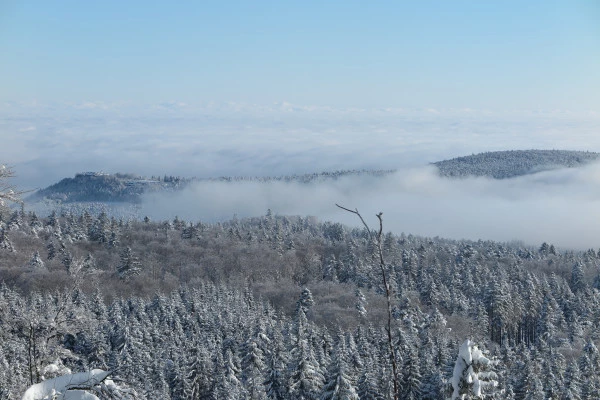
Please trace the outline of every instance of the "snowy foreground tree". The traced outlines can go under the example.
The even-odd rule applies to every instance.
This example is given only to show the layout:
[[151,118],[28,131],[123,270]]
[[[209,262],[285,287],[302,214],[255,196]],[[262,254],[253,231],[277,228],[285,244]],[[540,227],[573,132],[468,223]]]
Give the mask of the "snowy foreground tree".
[[7,203],[21,203],[20,195],[23,193],[18,191],[9,183],[9,179],[13,178],[15,176],[14,172],[11,168],[4,165],[0,165],[0,207],[4,206]]
[[469,399],[490,398],[494,396],[493,390],[499,383],[496,381],[497,375],[492,369],[496,362],[485,357],[482,352],[473,342],[467,339],[460,347],[458,356],[455,364],[453,376],[450,383],[451,400],[459,399],[464,400]]
[[86,400],[117,399],[121,400],[130,399],[136,399],[135,394],[132,390],[128,389],[119,388],[112,380],[108,379],[110,372],[98,369],[95,369],[90,371],[72,374],[66,374],[53,379],[49,379],[29,387],[23,396],[21,400]]

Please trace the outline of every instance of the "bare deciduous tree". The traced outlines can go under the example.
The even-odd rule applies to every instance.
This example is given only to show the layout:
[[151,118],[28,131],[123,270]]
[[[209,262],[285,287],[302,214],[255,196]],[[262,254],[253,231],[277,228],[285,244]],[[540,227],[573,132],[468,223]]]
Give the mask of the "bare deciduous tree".
[[391,291],[388,278],[387,277],[385,260],[383,254],[383,247],[382,240],[383,228],[382,211],[375,215],[377,216],[379,223],[379,229],[375,236],[357,209],[353,210],[342,206],[336,203],[336,206],[343,210],[354,214],[358,216],[368,233],[369,239],[374,242],[379,260],[379,264],[386,296],[387,304],[387,324],[385,329],[387,334],[390,360],[392,365],[394,396],[395,400],[399,400],[399,379],[396,355],[396,353],[393,342],[392,327],[392,314]]

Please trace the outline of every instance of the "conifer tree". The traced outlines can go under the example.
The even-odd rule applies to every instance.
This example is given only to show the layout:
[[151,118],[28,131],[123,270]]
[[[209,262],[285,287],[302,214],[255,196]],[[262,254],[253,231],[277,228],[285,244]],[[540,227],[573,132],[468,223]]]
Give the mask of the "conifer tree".
[[40,270],[45,269],[45,265],[39,254],[40,253],[36,251],[30,260],[28,264],[28,265],[30,269],[36,271]]
[[361,291],[361,290],[357,288],[355,292],[356,300],[356,304],[355,306],[361,316],[364,317],[367,315],[367,311],[365,307],[367,305],[367,301],[364,295]]
[[421,374],[419,368],[419,360],[415,349],[411,348],[405,356],[403,367],[403,373],[401,389],[401,399],[412,400],[422,399],[421,382]]
[[291,368],[292,372],[289,384],[289,394],[292,398],[300,400],[313,400],[317,398],[324,382],[324,378],[323,374],[311,348],[306,338],[300,338],[292,353],[292,363]]
[[331,364],[320,400],[358,400],[359,397],[357,392],[348,373],[348,367],[344,359],[345,357],[343,353],[343,346],[334,352],[334,358]]
[[233,359],[233,354],[229,348],[225,352],[225,357],[221,357],[220,353],[217,362],[220,367],[216,377],[216,397],[219,399],[223,398],[248,399],[248,394],[238,377],[239,373],[239,370]]
[[56,255],[56,248],[52,239],[51,239],[48,243],[46,247],[47,251],[47,260],[49,261],[53,259]]
[[133,255],[131,247],[127,246],[122,252],[120,258],[120,262],[117,268],[117,273],[120,279],[128,279],[132,276],[139,274],[141,272],[140,263],[139,259]]
[[258,346],[255,339],[251,337],[244,345],[243,351],[244,355],[242,361],[242,381],[248,389],[250,399],[265,399],[265,393],[261,384],[264,380],[263,373],[266,367],[262,350]]
[[585,279],[583,265],[582,261],[577,261],[573,266],[571,273],[571,290],[576,294],[581,292],[585,290],[587,286]]
[[7,250],[10,252],[15,252],[15,249],[10,239],[9,238],[5,228],[3,228],[0,224],[0,250]]
[[268,360],[266,368],[266,379],[263,383],[266,393],[268,399],[277,400],[283,400],[287,399],[287,386],[285,381],[284,368],[284,363],[279,352],[277,351],[273,351]]
[[384,398],[380,392],[375,378],[372,372],[369,368],[365,368],[361,374],[357,384],[357,393],[360,400],[383,400]]
[[565,400],[578,400],[582,399],[582,392],[580,372],[578,364],[574,361],[569,363],[569,364],[567,369],[565,373],[565,383],[562,391],[561,398]]
[[459,399],[464,399],[479,398],[492,395],[495,387],[498,385],[497,376],[493,370],[495,362],[484,356],[481,350],[470,340],[466,340],[460,347],[454,368],[453,375],[450,381],[450,391],[452,400]]
[[209,356],[206,352],[203,347],[196,345],[191,347],[190,351],[191,353],[185,370],[184,389],[184,396],[186,399],[197,400],[210,400],[211,390],[213,386],[211,368],[211,364]]
[[69,251],[65,248],[62,252],[61,262],[67,273],[71,274],[74,272],[73,269],[74,260],[72,255],[70,251]]

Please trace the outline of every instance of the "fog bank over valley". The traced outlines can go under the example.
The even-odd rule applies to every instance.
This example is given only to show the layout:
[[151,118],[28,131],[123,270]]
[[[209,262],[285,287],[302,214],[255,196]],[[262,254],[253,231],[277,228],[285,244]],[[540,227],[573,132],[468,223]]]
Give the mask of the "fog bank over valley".
[[378,170],[399,169],[398,173],[382,179],[365,176],[307,184],[275,182],[200,182],[180,193],[146,196],[141,212],[155,218],[171,218],[177,215],[188,220],[216,221],[238,216],[255,216],[264,214],[268,208],[279,214],[313,215],[325,220],[356,224],[356,218],[336,208],[335,203],[357,208],[367,216],[383,211],[386,230],[432,236],[475,239],[522,240],[534,245],[547,241],[563,247],[586,248],[600,246],[598,225],[599,169],[597,165],[571,170],[559,170],[506,180],[473,179],[451,180],[440,178],[428,164],[436,161],[488,151],[524,149],[553,149],[597,151],[600,147],[600,118],[595,114],[564,111],[496,113],[470,109],[337,109],[325,107],[298,106],[287,103],[264,106],[230,103],[196,106],[175,102],[138,108],[127,104],[89,103],[53,106],[12,104],[0,107],[0,127],[4,137],[0,158],[17,172],[15,184],[24,190],[42,188],[82,171],[127,172],[148,176],[174,176],[206,178],[224,176],[277,176],[328,171],[369,169]]
[[274,213],[285,215],[312,215],[324,220],[359,226],[360,221],[356,217],[335,207],[335,203],[360,210],[374,229],[377,222],[374,214],[383,211],[384,229],[398,234],[402,232],[432,237],[437,236],[458,239],[488,239],[502,241],[521,240],[528,244],[537,246],[545,241],[564,248],[584,249],[600,247],[600,226],[597,222],[600,217],[600,164],[596,163],[580,168],[549,171],[510,179],[498,180],[483,178],[449,179],[439,177],[434,167],[405,168],[385,177],[358,176],[307,184],[278,182],[199,182],[178,193],[146,195],[140,212],[153,218],[171,218],[178,216],[187,220],[218,221],[231,218],[264,215],[269,208]]
[[223,176],[273,176],[353,169],[391,169],[426,165],[430,162],[487,151],[527,149],[600,150],[600,117],[593,114],[582,115],[569,112],[544,112],[494,113],[483,110],[461,109],[337,109],[325,107],[297,106],[287,103],[264,106],[231,103],[196,106],[176,102],[149,106],[139,109],[129,105],[88,102],[84,104],[60,105],[0,105],[0,129],[3,139],[0,154],[2,162],[13,166],[17,174],[16,184],[26,190],[47,186],[63,178],[85,171],[123,172],[151,176],[168,175],[205,178]]

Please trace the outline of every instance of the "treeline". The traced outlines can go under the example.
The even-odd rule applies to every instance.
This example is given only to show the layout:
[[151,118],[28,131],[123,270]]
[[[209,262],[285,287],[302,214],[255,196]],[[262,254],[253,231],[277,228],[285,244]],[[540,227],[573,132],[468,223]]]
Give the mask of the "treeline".
[[197,181],[215,181],[238,182],[243,182],[247,181],[254,182],[285,182],[289,183],[293,182],[300,183],[305,183],[320,182],[340,179],[346,177],[359,176],[382,177],[396,172],[396,170],[372,170],[362,169],[360,170],[341,170],[329,172],[310,173],[278,176],[268,176],[264,177],[256,176],[251,176],[247,177],[241,176],[223,177],[203,179],[197,179]]
[[[375,257],[376,247],[365,230],[305,217],[271,215],[212,224],[184,221],[125,221],[89,213],[57,215],[41,218],[32,213],[18,211],[3,215],[0,224],[0,281],[5,282],[0,300],[1,364],[10,366],[0,377],[0,384],[15,399],[31,380],[42,379],[44,367],[58,363],[75,371],[93,367],[117,368],[122,379],[148,398],[221,398],[225,390],[238,390],[240,398],[317,398],[325,396],[332,380],[342,382],[363,398],[390,398],[390,363],[386,349],[384,290]],[[415,398],[444,398],[460,342],[470,337],[501,361],[497,366],[499,398],[523,399],[532,392],[544,398],[594,398],[600,386],[600,358],[595,344],[600,323],[599,252],[593,249],[583,252],[562,251],[545,242],[539,248],[487,241],[468,242],[385,233],[382,242],[393,293],[393,336],[401,371],[402,393],[414,393]],[[68,310],[70,323],[58,329],[50,318],[60,310]],[[34,344],[40,356],[28,358]],[[51,337],[47,349],[40,343]],[[272,391],[268,379],[277,380]]]

